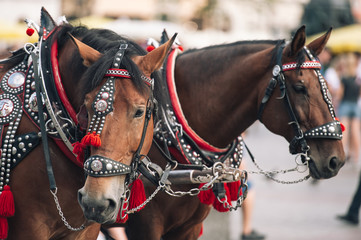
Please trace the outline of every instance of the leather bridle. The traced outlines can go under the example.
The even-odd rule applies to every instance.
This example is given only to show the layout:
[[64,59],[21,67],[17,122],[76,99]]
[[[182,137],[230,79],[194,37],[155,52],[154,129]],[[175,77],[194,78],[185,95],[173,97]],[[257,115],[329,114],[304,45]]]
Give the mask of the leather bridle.
[[[134,181],[137,177],[137,170],[142,155],[140,153],[143,146],[149,122],[151,120],[152,114],[155,108],[156,101],[153,95],[153,89],[154,80],[142,75],[141,78],[151,89],[151,93],[147,103],[143,128],[141,139],[138,147],[132,158],[132,162],[130,166],[100,155],[94,155],[90,157],[85,161],[84,166],[85,173],[89,176],[96,177],[107,177],[119,175],[129,175],[128,184]],[[121,43],[118,51],[114,59],[112,67],[106,72],[105,77],[109,77],[95,98],[92,105],[94,113],[88,132],[93,132],[100,135],[105,121],[105,116],[113,111],[113,107],[112,106],[114,98],[114,82],[116,77],[125,78],[130,78],[131,76],[127,70],[123,69],[119,69],[120,64],[124,55],[125,51],[128,46],[126,43]]]
[[[265,93],[258,110],[258,119],[262,122],[262,115],[265,107],[278,83],[281,94],[278,99],[283,99],[285,104],[286,109],[290,118],[289,124],[294,128],[295,135],[290,142],[289,149],[291,154],[304,153],[308,158],[307,154],[310,148],[307,143],[307,139],[321,139],[319,138],[327,139],[342,140],[342,130],[340,122],[336,118],[334,109],[325,80],[320,72],[321,64],[305,46],[303,49],[311,61],[306,61],[302,64],[294,63],[290,63],[282,64],[282,55],[285,44],[283,44],[278,47],[276,55],[276,64],[274,67],[272,72],[273,76],[268,85],[265,91]],[[286,86],[286,81],[284,73],[286,71],[294,70],[296,69],[314,69],[317,75],[321,88],[321,92],[325,101],[327,104],[333,121],[324,124],[308,130],[304,132],[301,128],[299,122],[293,109],[289,98]]]

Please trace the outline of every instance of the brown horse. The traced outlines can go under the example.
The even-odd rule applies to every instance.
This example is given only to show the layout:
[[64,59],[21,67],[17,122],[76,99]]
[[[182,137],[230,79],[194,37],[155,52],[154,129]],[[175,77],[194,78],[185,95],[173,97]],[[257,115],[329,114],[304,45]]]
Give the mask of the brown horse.
[[[2,158],[1,181],[2,195],[9,195],[9,185],[13,194],[16,212],[14,216],[8,218],[8,239],[96,239],[99,231],[100,224],[87,221],[77,200],[78,191],[85,183],[84,170],[71,151],[77,152],[78,160],[82,160],[83,154],[93,157],[97,155],[100,160],[94,160],[87,169],[90,174],[102,173],[104,167],[109,172],[118,172],[117,169],[128,169],[131,174],[134,170],[129,167],[134,155],[147,154],[151,144],[153,129],[152,110],[154,103],[152,72],[161,66],[172,41],[147,55],[138,45],[107,30],[90,30],[84,27],[76,27],[66,24],[57,26],[47,12],[42,8],[41,25],[39,29],[39,43],[35,45],[28,45],[14,53],[9,59],[0,62],[1,98],[2,111],[0,116],[2,135]],[[112,186],[124,185],[124,175],[111,182]],[[88,176],[88,181],[101,188],[103,182]],[[1,238],[6,238],[6,228],[1,227]],[[109,160],[109,164],[102,165],[104,159]],[[36,101],[41,94],[43,101]],[[89,133],[84,136],[86,129]]]
[[[302,153],[303,161],[308,162],[310,175],[317,179],[334,177],[344,164],[345,156],[341,141],[342,133],[340,124],[336,119],[325,81],[319,73],[320,64],[315,57],[322,51],[330,36],[330,31],[305,46],[305,27],[301,27],[295,34],[291,42],[277,41],[250,41],[214,46],[186,52],[178,56],[175,63],[174,78],[178,98],[184,115],[189,125],[204,142],[218,148],[227,148],[232,141],[258,119],[273,133],[283,136],[290,144],[291,154]],[[164,239],[197,239],[200,233],[203,221],[207,216],[211,207],[200,202],[196,196],[185,196],[178,198],[170,196],[161,191],[142,211],[130,215],[127,226],[130,239],[150,239],[155,240]],[[167,161],[161,152],[153,144],[149,155],[152,161],[164,167]],[[190,185],[171,185],[174,191],[187,191],[198,186]],[[150,183],[145,181],[147,195],[153,194],[155,187]]]

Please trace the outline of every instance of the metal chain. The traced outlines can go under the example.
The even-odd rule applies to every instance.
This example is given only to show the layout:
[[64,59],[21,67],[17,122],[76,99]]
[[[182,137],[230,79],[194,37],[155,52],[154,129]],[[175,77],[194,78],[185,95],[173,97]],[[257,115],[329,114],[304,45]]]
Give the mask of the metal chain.
[[159,185],[155,190],[143,203],[136,207],[127,211],[126,213],[129,214],[134,213],[140,210],[141,209],[155,197],[155,196],[163,187]]
[[213,188],[213,184],[217,179],[219,175],[218,172],[215,172],[215,174],[211,181],[207,183],[200,188],[193,188],[188,191],[175,191],[171,189],[169,185],[167,186],[163,184],[162,187],[164,187],[166,193],[174,197],[181,197],[187,195],[191,196],[195,196],[199,194],[201,191],[205,191],[210,189]]
[[69,224],[64,215],[61,208],[58,198],[56,194],[57,194],[57,187],[54,192],[51,189],[50,191],[54,198],[54,201],[58,210],[60,217],[64,224],[69,230],[74,231],[79,231],[84,229],[85,227],[85,225],[83,224],[79,227],[78,228],[74,228]]
[[[300,172],[305,172],[308,168],[308,160],[305,161],[305,163],[300,162],[302,163],[297,162],[297,158],[300,156],[305,155],[307,160],[308,159],[306,154],[298,154],[295,159],[296,165],[298,165],[294,168],[283,170],[265,171],[255,162],[257,161],[252,161],[259,171],[248,171],[248,173],[253,174],[262,174],[274,181],[281,184],[294,184],[302,182],[307,180],[312,176],[308,175],[306,176],[297,180],[289,181],[280,180],[272,176],[279,173],[280,173],[284,174],[290,172],[296,171]],[[305,167],[305,170],[301,171],[301,167]]]

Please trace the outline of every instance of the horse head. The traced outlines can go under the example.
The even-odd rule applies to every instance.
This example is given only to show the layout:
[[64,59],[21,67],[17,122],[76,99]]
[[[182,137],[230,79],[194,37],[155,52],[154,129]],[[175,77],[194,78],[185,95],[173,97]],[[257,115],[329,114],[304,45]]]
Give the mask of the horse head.
[[[331,29],[326,33],[305,46],[306,39],[304,26],[298,30],[290,43],[286,44],[279,44],[275,49],[275,66],[273,69],[273,76],[271,81],[267,87],[266,94],[260,98],[261,106],[259,112],[259,118],[264,122],[265,126],[275,133],[284,136],[290,143],[290,152],[294,154],[301,154],[302,161],[309,163],[310,175],[315,178],[329,178],[336,175],[339,169],[343,166],[345,159],[345,155],[341,141],[342,135],[342,124],[337,120],[331,100],[331,96],[328,90],[326,82],[320,72],[321,65],[317,58],[324,48],[331,34]],[[274,106],[264,108],[268,98],[274,99],[268,103]],[[283,114],[273,109],[284,109]],[[264,115],[269,114],[267,118],[261,116],[264,110]],[[273,92],[273,88],[275,90],[274,94],[268,94]],[[278,83],[279,88],[275,88]]]
[[114,51],[110,50],[103,54],[73,37],[72,38],[78,49],[84,65],[87,69],[83,77],[87,79],[97,75],[98,69],[105,65],[108,66],[105,72],[100,73],[99,85],[85,95],[84,104],[80,109],[79,118],[88,120],[83,127],[87,129],[87,133],[79,144],[75,146],[75,150],[79,155],[83,154],[84,148],[88,146],[90,156],[84,161],[84,167],[87,177],[84,187],[79,190],[78,199],[86,218],[101,223],[114,222],[121,206],[120,199],[129,199],[129,191],[128,187],[137,177],[136,171],[141,157],[147,154],[151,146],[153,135],[153,119],[152,115],[155,105],[153,93],[153,81],[150,77],[152,73],[160,68],[175,38],[175,35],[171,40],[144,56],[133,55],[128,52],[128,46],[127,42],[121,42],[119,48]]

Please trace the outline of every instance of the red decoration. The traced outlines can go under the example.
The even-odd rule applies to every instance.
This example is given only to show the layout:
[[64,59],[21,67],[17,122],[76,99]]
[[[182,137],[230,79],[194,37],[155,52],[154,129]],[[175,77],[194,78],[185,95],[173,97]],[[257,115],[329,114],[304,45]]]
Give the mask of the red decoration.
[[[120,208],[120,209],[117,216],[116,223],[125,223],[128,219],[128,214],[126,214],[126,212],[128,208],[128,203],[123,203],[123,207],[124,208]],[[123,209],[122,213],[121,211]],[[123,218],[120,217],[122,216]]]
[[[227,185],[229,192],[231,201],[236,201],[238,198],[238,193],[240,186],[240,181],[235,181],[237,182],[228,182]],[[242,193],[242,191],[240,191],[240,196]]]
[[180,45],[178,46],[179,50],[184,51],[184,48]]
[[6,217],[0,217],[0,239],[6,239],[8,234],[8,222]]
[[34,34],[35,30],[31,28],[27,28],[26,33],[28,36],[32,36]]
[[148,45],[146,49],[148,53],[149,52],[150,52],[155,49],[155,47],[151,45],[149,45],[149,47]]
[[[135,208],[139,206],[143,203],[145,202],[146,198],[143,182],[138,178],[132,184],[130,197],[129,202],[129,209],[131,209]],[[143,207],[138,210],[140,210],[144,208],[144,205]]]
[[73,148],[73,153],[77,155],[77,161],[78,161],[83,164],[84,162],[84,149],[86,148],[86,144],[85,146],[84,144],[80,142],[75,142],[77,143],[72,144]]
[[342,131],[343,133],[346,129],[345,126],[341,123],[338,118],[336,118],[334,119],[340,122],[340,125]]
[[[198,193],[198,197],[201,203],[209,205],[213,204],[213,203],[215,200],[215,196],[213,192],[212,188],[204,191],[200,191],[199,195]],[[206,184],[205,183],[201,183],[199,187],[204,187],[202,186]]]
[[13,216],[15,212],[14,201],[13,195],[10,189],[10,187],[11,186],[5,185],[3,190],[0,196],[0,239],[5,239],[7,238],[8,230],[8,226],[7,217],[9,217]]
[[[224,207],[223,203],[222,203],[216,198],[213,204],[213,206],[217,211],[221,212],[225,212],[229,211],[229,209]],[[231,205],[232,205],[231,202],[231,198],[229,190],[226,184],[224,184],[224,187],[226,191],[227,201],[228,204]],[[226,199],[224,198],[220,199],[223,201]]]
[[[205,204],[210,205],[212,204],[215,209],[220,212],[225,212],[229,211],[229,209],[224,207],[222,203],[217,199],[212,189],[209,189],[205,191],[201,191],[198,195],[198,197],[201,203]],[[228,204],[232,206],[231,201],[235,201],[238,197],[238,193],[240,185],[240,181],[236,181],[238,182],[232,182],[225,184],[224,182],[224,187],[226,191],[227,201]],[[204,184],[203,182],[199,187],[201,188]],[[224,199],[220,199],[223,200],[224,202]]]

